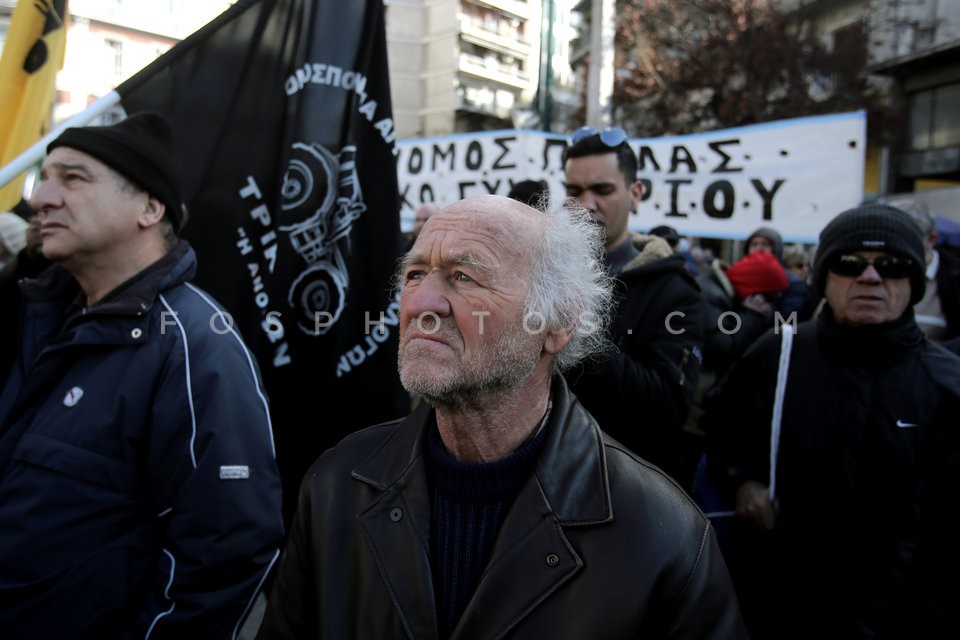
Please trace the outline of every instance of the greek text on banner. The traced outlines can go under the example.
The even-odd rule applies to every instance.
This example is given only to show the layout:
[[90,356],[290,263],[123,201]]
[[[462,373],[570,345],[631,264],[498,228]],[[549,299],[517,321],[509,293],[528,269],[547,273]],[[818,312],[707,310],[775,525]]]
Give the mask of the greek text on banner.
[[[770,226],[780,231],[786,241],[814,243],[820,230],[836,214],[862,202],[867,118],[863,111],[793,119],[683,136],[630,139],[630,144],[639,157],[638,179],[644,184],[644,198],[630,220],[630,229],[643,231],[660,224],[671,225],[682,234],[699,237],[744,238],[758,226]],[[466,197],[489,193],[506,195],[514,183],[527,179],[546,180],[551,190],[551,206],[558,206],[564,199],[562,156],[568,137],[531,130],[503,130],[399,141],[398,174],[402,197],[401,222],[405,229],[412,225],[413,210],[422,202],[433,201],[442,206]]]

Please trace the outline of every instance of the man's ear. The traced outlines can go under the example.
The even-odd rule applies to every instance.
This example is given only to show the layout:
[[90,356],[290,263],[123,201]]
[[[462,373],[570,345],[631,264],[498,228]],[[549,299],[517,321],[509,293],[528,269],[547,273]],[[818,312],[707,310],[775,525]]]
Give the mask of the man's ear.
[[629,189],[631,196],[631,206],[632,204],[631,212],[635,212],[643,196],[643,183],[638,180],[632,183],[629,187]]
[[548,330],[545,335],[543,350],[547,353],[554,356],[561,352],[569,343],[572,338],[575,327],[570,327]]
[[146,229],[157,224],[163,219],[165,212],[165,205],[158,199],[152,195],[147,194],[147,199],[142,209],[138,218],[138,222],[142,228]]

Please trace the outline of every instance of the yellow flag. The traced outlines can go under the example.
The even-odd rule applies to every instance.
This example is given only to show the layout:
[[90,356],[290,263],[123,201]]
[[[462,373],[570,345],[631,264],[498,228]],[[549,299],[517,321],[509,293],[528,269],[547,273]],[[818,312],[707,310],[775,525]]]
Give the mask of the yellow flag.
[[[65,49],[67,0],[17,0],[0,59],[0,167],[7,164],[39,140],[48,130],[52,111],[56,74],[62,67]],[[10,210],[21,198],[24,175],[0,189],[0,211]]]

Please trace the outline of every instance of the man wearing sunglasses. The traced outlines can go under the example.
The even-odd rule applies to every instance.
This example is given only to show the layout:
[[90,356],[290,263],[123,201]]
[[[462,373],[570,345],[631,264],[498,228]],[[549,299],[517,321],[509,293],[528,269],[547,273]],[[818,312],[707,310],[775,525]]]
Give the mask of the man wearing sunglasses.
[[623,130],[582,128],[574,133],[564,157],[566,195],[576,199],[605,230],[605,261],[608,273],[616,277],[617,309],[610,336],[615,346],[602,360],[590,362],[566,374],[572,389],[605,431],[639,455],[660,467],[686,487],[690,486],[696,459],[683,427],[698,381],[702,343],[700,289],[685,267],[683,256],[674,252],[666,241],[657,236],[629,233],[628,221],[643,195],[642,183],[637,180],[637,159]]
[[[707,407],[701,424],[716,448],[711,478],[734,500],[738,531],[724,550],[753,638],[927,638],[958,637],[960,591],[956,579],[960,561],[950,523],[960,483],[960,431],[960,359],[925,337],[915,321],[913,305],[923,297],[925,284],[924,248],[920,230],[905,212],[887,205],[867,204],[841,213],[822,230],[814,266],[814,285],[826,299],[818,317],[798,325],[791,349],[773,330],[759,339],[734,366]],[[779,364],[789,348],[779,437],[771,436]],[[769,484],[777,488],[772,502]]]

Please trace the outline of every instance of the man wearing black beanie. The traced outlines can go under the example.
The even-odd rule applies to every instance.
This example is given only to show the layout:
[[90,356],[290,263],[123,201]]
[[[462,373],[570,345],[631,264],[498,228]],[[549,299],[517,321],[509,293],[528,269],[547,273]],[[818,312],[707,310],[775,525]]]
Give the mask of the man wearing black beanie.
[[109,126],[68,129],[50,144],[31,203],[41,224],[43,254],[54,263],[36,278],[23,280],[23,319],[18,358],[0,398],[0,633],[5,638],[233,637],[274,562],[283,536],[280,488],[267,403],[257,366],[223,308],[207,293],[191,284],[197,261],[193,248],[176,236],[184,220],[170,124],[159,114],[143,113]]
[[819,316],[796,327],[792,347],[781,326],[760,338],[728,374],[700,422],[712,442],[710,477],[735,507],[736,531],[724,549],[753,638],[957,638],[960,621],[957,575],[960,559],[952,532],[953,505],[960,486],[960,440],[955,424],[960,411],[960,359],[925,337],[914,320],[913,306],[924,293],[924,256],[921,231],[906,213],[888,205],[865,204],[839,214],[822,230],[814,267],[814,283],[826,300]]
[[136,185],[159,200],[165,207],[165,213],[175,232],[179,232],[185,222],[180,195],[179,179],[173,161],[173,135],[169,121],[160,114],[145,112],[131,116],[115,125],[69,128],[48,145],[48,154],[58,147],[69,147],[83,152],[97,159],[124,176]]

